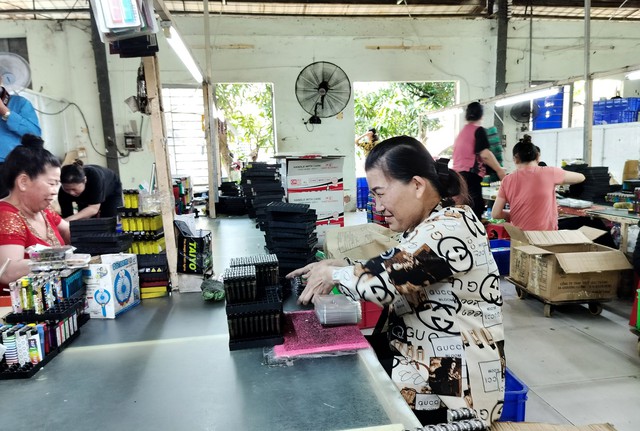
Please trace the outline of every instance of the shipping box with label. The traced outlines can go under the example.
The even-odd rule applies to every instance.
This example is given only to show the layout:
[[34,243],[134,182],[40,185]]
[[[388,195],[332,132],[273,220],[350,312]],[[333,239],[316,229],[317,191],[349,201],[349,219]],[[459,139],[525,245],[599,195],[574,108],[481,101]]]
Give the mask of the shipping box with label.
[[286,184],[287,192],[304,192],[319,191],[340,190],[344,190],[343,179],[343,165],[344,159],[340,157],[333,158],[299,159],[287,159]]
[[343,157],[319,157],[315,158],[287,158],[287,169],[285,178],[287,190],[287,198],[289,203],[307,204],[316,211],[317,216],[316,231],[319,246],[323,246],[327,230],[344,226],[344,212]]
[[107,318],[112,319],[140,303],[140,292],[137,259],[135,254],[122,253],[118,254],[109,254],[101,255],[98,263],[90,263],[87,268],[83,269],[83,280],[86,285],[86,292],[88,313],[91,318]]
[[593,240],[602,235],[604,231],[587,227],[576,230],[541,231],[524,231],[510,224],[504,225],[511,237],[510,264],[510,277],[517,283],[525,287],[527,291],[547,301],[592,301],[615,299],[621,276],[621,271],[631,269],[631,265],[621,251],[594,243]]
[[306,192],[297,192],[289,193],[288,199],[289,203],[306,204],[316,211],[318,222],[327,221],[344,217],[344,199],[342,190],[330,191]]

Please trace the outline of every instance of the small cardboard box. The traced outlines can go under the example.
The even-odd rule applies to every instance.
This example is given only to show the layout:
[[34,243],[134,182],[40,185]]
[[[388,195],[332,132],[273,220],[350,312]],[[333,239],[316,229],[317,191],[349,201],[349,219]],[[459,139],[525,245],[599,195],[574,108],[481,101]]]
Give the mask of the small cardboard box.
[[594,243],[593,240],[605,232],[585,226],[577,230],[541,231],[523,231],[510,224],[505,225],[511,237],[510,264],[510,278],[522,285],[530,292],[547,301],[582,301],[611,299],[615,297],[620,278],[620,271],[632,268],[624,254],[620,251]]
[[491,430],[494,431],[616,431],[614,427],[610,424],[595,424],[579,426],[571,425],[561,425],[538,423],[530,423],[524,422],[520,423],[508,422],[496,422],[491,425]]
[[83,280],[86,284],[86,292],[88,313],[91,318],[107,318],[112,319],[140,303],[140,292],[137,259],[135,254],[120,253],[122,254],[109,254],[101,255],[98,263],[90,263],[88,268],[83,269]]
[[344,186],[343,181],[343,171],[344,159],[341,157],[331,158],[308,159],[288,160],[287,163],[286,186],[289,193],[299,191],[343,190]]
[[323,247],[325,242],[327,231],[332,229],[336,229],[344,226],[344,216],[330,219],[325,219],[321,221],[316,221],[316,232],[318,239],[318,246]]
[[288,203],[307,204],[316,211],[318,221],[333,219],[344,216],[344,192],[341,190],[332,190],[328,191],[302,192],[289,192],[288,199]]
[[178,261],[177,270],[179,273],[192,274],[203,274],[208,272],[212,267],[212,244],[211,240],[212,236],[211,232],[207,230],[199,230],[194,236],[188,236],[178,235],[177,252],[178,250]]

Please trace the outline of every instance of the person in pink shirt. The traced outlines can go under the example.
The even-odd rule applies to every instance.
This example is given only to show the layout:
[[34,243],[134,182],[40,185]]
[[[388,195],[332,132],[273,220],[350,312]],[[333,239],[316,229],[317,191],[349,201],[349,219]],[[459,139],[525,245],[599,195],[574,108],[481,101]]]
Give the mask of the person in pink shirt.
[[[558,215],[555,190],[557,185],[564,184],[576,184],[585,180],[585,176],[581,173],[566,171],[558,167],[540,166],[538,164],[540,154],[537,148],[531,141],[531,136],[526,135],[513,147],[513,156],[517,167],[516,171],[508,175],[502,180],[497,197],[492,208],[492,219],[506,219],[521,230],[544,231],[558,229]],[[504,208],[508,202],[509,210]]]
[[505,176],[506,172],[500,165],[495,156],[491,151],[486,131],[482,126],[483,108],[479,102],[472,102],[466,107],[465,118],[467,123],[461,130],[454,143],[452,159],[452,169],[460,174],[466,181],[469,194],[472,200],[472,208],[477,217],[481,219],[485,208],[485,204],[482,194],[482,187],[481,183],[486,173],[487,166],[493,169],[501,180]]

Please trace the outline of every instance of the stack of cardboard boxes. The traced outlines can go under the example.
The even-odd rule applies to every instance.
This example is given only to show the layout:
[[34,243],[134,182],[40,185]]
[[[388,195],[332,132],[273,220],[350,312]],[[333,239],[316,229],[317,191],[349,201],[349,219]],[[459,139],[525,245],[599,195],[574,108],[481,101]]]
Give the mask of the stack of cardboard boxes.
[[343,156],[315,156],[311,158],[299,157],[286,157],[286,190],[289,203],[307,204],[317,212],[316,232],[318,237],[318,245],[323,246],[326,235],[326,230],[344,226],[344,207]]

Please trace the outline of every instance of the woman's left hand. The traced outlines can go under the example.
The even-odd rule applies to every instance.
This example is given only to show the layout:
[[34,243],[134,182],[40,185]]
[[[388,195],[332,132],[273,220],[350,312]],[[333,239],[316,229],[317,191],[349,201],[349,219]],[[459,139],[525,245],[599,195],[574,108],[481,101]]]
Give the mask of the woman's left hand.
[[298,298],[298,302],[305,305],[313,301],[313,298],[317,295],[322,295],[330,293],[334,285],[333,278],[333,271],[336,267],[316,263],[305,266],[307,271],[300,276],[306,281],[306,285],[303,291]]

